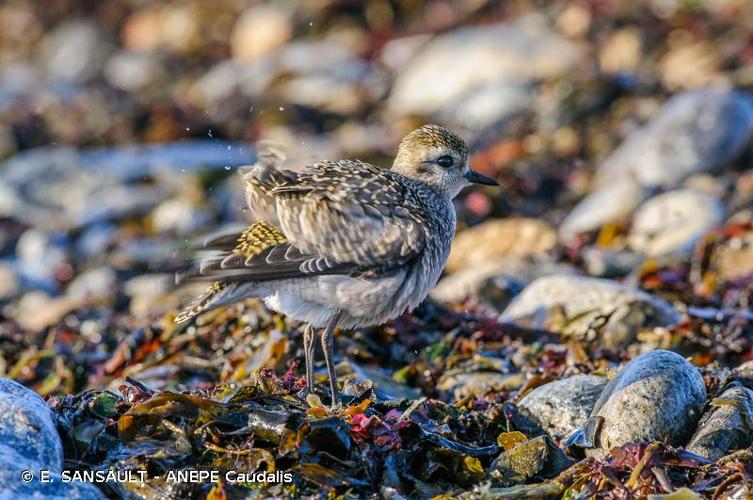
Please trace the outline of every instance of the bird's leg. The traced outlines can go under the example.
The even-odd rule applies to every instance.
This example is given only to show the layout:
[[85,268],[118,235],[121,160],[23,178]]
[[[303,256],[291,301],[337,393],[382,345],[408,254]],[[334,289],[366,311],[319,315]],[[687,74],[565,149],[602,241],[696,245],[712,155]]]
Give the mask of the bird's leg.
[[341,400],[337,382],[334,361],[334,334],[337,323],[341,316],[342,312],[338,310],[322,334],[321,341],[329,377],[332,399],[332,403],[331,408],[334,410],[341,407]]
[[315,333],[311,324],[307,323],[304,329],[303,336],[304,351],[305,357],[306,381],[306,385],[308,393],[312,394],[314,389],[313,372],[314,366]]

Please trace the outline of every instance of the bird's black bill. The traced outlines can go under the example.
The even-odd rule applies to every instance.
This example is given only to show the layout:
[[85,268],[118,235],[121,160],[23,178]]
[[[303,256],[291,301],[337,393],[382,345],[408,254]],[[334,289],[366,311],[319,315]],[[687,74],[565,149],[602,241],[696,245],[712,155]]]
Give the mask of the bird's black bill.
[[484,175],[478,172],[473,170],[469,170],[465,175],[465,177],[469,182],[478,184],[498,186],[499,184],[496,180],[490,177]]

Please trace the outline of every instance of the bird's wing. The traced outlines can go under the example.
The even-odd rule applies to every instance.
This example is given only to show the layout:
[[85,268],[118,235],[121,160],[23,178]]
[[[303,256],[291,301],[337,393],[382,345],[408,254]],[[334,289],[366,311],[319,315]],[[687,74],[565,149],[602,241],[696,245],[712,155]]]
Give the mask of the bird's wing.
[[245,281],[254,281],[259,282],[273,280],[295,278],[325,274],[349,274],[358,271],[358,267],[348,263],[339,263],[320,255],[302,252],[290,243],[281,231],[267,222],[259,221],[248,227],[245,231],[231,235],[220,235],[205,242],[196,268],[180,276],[180,281],[191,280],[215,280],[227,283]]
[[[337,263],[349,263],[363,268],[388,269],[407,263],[418,256],[423,251],[426,241],[425,213],[405,184],[389,172],[364,162],[354,161],[320,162],[299,173],[276,174],[267,178],[272,180],[264,186],[265,203],[269,206],[270,198],[275,200],[275,214],[280,230],[292,245],[304,254],[317,255]],[[247,189],[254,189],[253,182],[247,181]]]

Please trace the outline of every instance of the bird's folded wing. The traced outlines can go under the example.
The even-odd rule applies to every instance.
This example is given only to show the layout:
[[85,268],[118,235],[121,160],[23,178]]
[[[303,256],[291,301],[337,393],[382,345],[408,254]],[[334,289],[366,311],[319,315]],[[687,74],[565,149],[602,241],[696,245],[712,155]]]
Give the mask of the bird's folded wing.
[[365,162],[322,162],[269,190],[269,195],[276,199],[277,217],[281,229],[290,243],[305,253],[316,254],[340,263],[351,263],[365,268],[390,269],[411,261],[423,251],[426,240],[426,229],[423,211],[412,202],[405,186],[386,172]]
[[215,280],[223,282],[246,281],[264,281],[295,278],[325,274],[347,274],[357,271],[357,267],[347,263],[340,263],[319,255],[303,253],[290,244],[283,233],[269,223],[261,221],[253,224],[241,233],[219,235],[205,242],[196,268],[180,276],[180,280]]

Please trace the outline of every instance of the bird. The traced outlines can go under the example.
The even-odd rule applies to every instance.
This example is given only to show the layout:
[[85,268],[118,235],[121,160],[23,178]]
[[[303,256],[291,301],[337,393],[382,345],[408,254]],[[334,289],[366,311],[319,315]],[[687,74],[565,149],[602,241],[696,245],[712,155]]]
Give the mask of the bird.
[[348,330],[379,325],[419,306],[442,275],[456,229],[456,214],[452,200],[469,184],[499,185],[496,180],[469,168],[469,148],[459,135],[442,126],[427,124],[407,134],[399,144],[391,168],[382,168],[360,160],[319,160],[297,171],[279,169],[278,161],[257,161],[254,165],[240,168],[246,202],[256,221],[241,233],[223,234],[206,240],[196,266],[178,279],[211,280],[209,288],[176,316],[175,323],[184,323],[200,313],[250,297],[262,298],[269,309],[305,323],[303,334],[307,393],[314,392],[314,353],[317,330],[321,332],[320,339],[329,380],[332,409],[342,408],[334,364],[334,329]]

